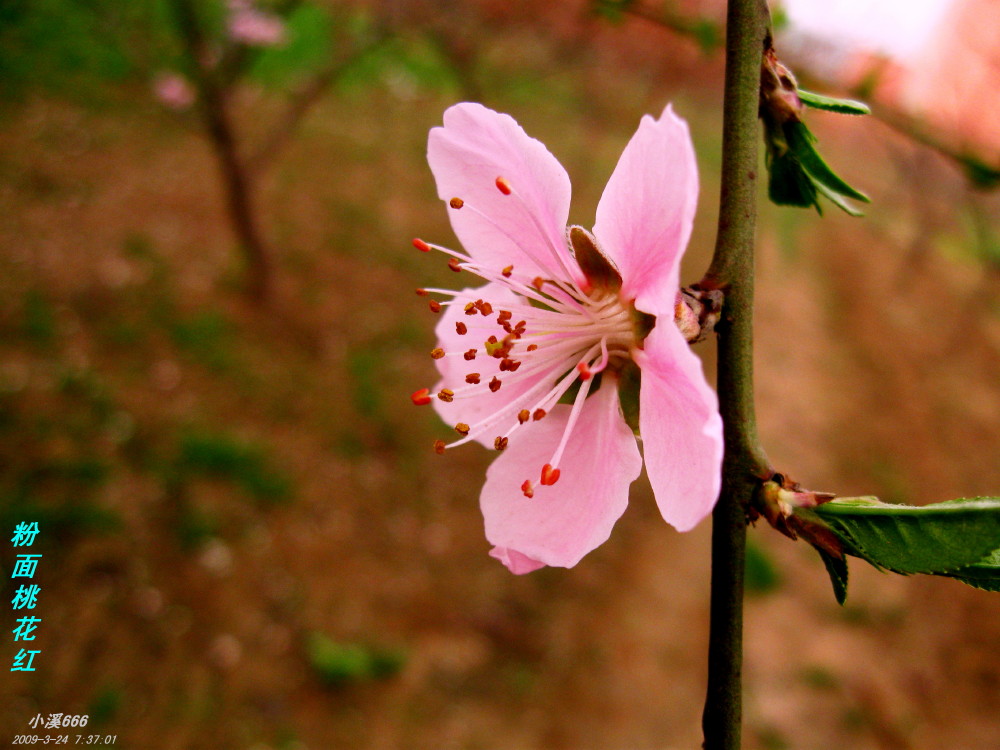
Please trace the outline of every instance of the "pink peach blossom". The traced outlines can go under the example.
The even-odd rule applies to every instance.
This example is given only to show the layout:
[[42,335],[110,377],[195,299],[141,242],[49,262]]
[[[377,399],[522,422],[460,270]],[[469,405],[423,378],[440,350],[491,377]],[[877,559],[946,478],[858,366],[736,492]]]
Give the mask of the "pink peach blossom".
[[282,19],[277,16],[257,10],[247,3],[238,2],[229,4],[231,13],[228,24],[228,29],[230,38],[245,45],[262,47],[273,46],[278,46],[284,43],[286,39],[286,30]]
[[174,110],[181,111],[190,107],[195,102],[195,93],[193,88],[185,78],[175,73],[160,73],[153,82],[153,92],[156,98],[165,106]]
[[432,297],[431,310],[441,313],[434,356],[441,379],[434,388],[413,393],[414,403],[434,403],[439,414],[461,437],[449,445],[436,441],[437,452],[474,440],[502,452],[488,469],[480,501],[492,554],[518,575],[547,565],[569,567],[605,541],[627,505],[629,488],[643,467],[635,434],[626,422],[619,399],[619,385],[639,367],[639,424],[647,472],[663,519],[682,531],[691,529],[711,511],[719,492],[723,434],[716,396],[674,320],[681,257],[690,236],[698,191],[696,162],[686,124],[668,106],[658,120],[646,115],[623,153],[599,203],[593,233],[567,225],[571,189],[567,173],[542,143],[528,136],[512,118],[472,103],[461,103],[444,112],[444,125],[429,132],[428,158],[441,198],[448,202],[452,226],[466,253],[415,240],[417,249],[445,252],[452,270],[474,274],[487,282],[478,288],[417,290]]

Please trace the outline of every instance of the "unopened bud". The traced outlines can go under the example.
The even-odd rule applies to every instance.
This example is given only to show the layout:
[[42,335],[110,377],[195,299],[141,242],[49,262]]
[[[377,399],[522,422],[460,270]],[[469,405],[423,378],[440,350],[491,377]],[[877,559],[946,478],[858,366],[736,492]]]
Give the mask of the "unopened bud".
[[762,62],[760,97],[761,115],[767,119],[780,123],[800,121],[803,107],[798,95],[798,85],[792,72],[779,61],[773,47],[765,52]]
[[723,293],[719,290],[707,290],[694,287],[689,287],[680,290],[676,296],[674,311],[675,323],[688,343],[696,343],[705,339],[713,330],[721,315],[723,300]]
[[794,539],[796,535],[786,520],[792,517],[797,509],[812,508],[834,499],[835,495],[831,493],[811,491],[803,488],[797,483],[780,474],[775,474],[771,479],[762,483],[757,494],[756,508],[768,521],[773,527]]

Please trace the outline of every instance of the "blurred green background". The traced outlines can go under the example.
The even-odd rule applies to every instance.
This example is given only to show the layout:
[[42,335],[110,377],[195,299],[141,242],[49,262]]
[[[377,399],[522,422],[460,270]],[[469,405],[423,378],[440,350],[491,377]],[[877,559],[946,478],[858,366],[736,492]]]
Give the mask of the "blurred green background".
[[[699,747],[708,608],[708,524],[682,537],[660,521],[643,477],[611,540],[574,568],[514,577],[488,555],[476,498],[491,455],[475,446],[435,456],[429,445],[447,432],[429,410],[414,410],[408,394],[432,382],[433,319],[412,289],[452,281],[446,265],[412,250],[411,237],[455,244],[425,161],[426,136],[449,104],[471,97],[510,114],[559,157],[574,181],[572,221],[589,226],[605,182],[641,116],[671,102],[691,126],[702,177],[699,214],[682,279],[697,281],[711,256],[718,188],[722,62],[707,31],[719,22],[719,3],[680,4],[698,23],[687,37],[633,17],[600,17],[584,2],[261,2],[258,8],[285,19],[284,44],[256,48],[227,40],[225,4],[197,2],[205,49],[194,69],[167,0],[11,0],[0,5],[0,528],[39,521],[37,673],[0,672],[0,731],[27,735],[36,713],[88,714],[92,731],[116,736],[120,748],[530,748],[658,749]],[[878,123],[816,113],[810,122],[832,164],[874,199],[863,220],[761,204],[757,341],[758,394],[762,436],[774,463],[809,487],[917,504],[1000,489],[1000,251],[997,196],[974,191],[950,163]],[[816,554],[759,526],[750,532],[746,678],[746,748],[995,748],[1000,740],[1000,612],[991,596],[946,580],[888,577],[855,562],[847,607],[837,607]],[[216,157],[197,106],[172,110],[154,96],[157,77],[206,69],[226,96],[225,109],[250,186],[254,221],[271,263],[266,301],[248,297],[245,249],[232,227]],[[2,653],[10,662],[19,645],[8,635]],[[2,546],[2,571],[10,570],[14,549]],[[712,373],[711,342],[697,347]]]

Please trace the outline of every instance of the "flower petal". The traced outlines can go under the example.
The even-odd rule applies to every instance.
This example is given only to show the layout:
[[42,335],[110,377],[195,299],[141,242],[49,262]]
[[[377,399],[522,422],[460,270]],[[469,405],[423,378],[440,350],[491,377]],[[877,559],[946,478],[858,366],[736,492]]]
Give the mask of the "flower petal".
[[[491,554],[502,561],[513,573],[524,573],[543,565],[572,567],[587,553],[603,543],[627,506],[629,486],[641,471],[641,459],[634,436],[624,420],[619,406],[617,384],[612,378],[606,378],[601,388],[586,400],[559,466],[561,474],[556,484],[545,486],[538,483],[541,468],[550,458],[561,438],[572,407],[558,404],[542,421],[527,424],[510,437],[510,446],[489,468],[480,501],[485,521],[486,537],[495,547]],[[534,484],[534,498],[526,498],[520,487],[527,478]]]
[[723,447],[722,422],[715,393],[705,380],[700,360],[691,350],[670,318],[657,325],[645,340],[643,350],[636,350],[634,356],[641,369],[640,404],[640,430],[647,473],[663,518],[680,531],[688,531],[712,511],[720,490]]
[[635,300],[636,308],[655,315],[672,315],[675,293],[679,285],[680,261],[690,236],[697,204],[698,186],[697,166],[687,124],[673,113],[669,104],[657,121],[647,114],[624,151],[599,203],[594,231],[603,251],[617,267],[623,279],[622,296]]
[[495,547],[489,552],[490,556],[499,560],[513,573],[517,575],[521,575],[532,572],[545,566],[545,563],[533,559],[514,550],[499,547]]
[[[551,373],[541,372],[533,375],[523,370],[515,375],[500,370],[500,360],[487,355],[484,350],[484,342],[493,334],[500,340],[506,333],[497,322],[497,315],[501,309],[510,310],[518,321],[518,308],[526,306],[526,302],[501,283],[489,283],[482,287],[463,289],[456,297],[457,302],[444,308],[435,331],[439,347],[447,352],[462,352],[477,349],[476,359],[468,360],[461,356],[448,356],[434,360],[442,379],[434,386],[434,395],[446,387],[457,393],[464,388],[470,395],[459,395],[451,403],[434,398],[433,404],[441,419],[451,425],[461,422],[471,425],[497,414],[496,428],[474,438],[491,449],[495,438],[517,423],[516,413],[525,406],[518,399]],[[483,299],[494,307],[492,316],[466,315],[462,301],[466,296],[472,300]],[[479,373],[480,384],[471,388],[465,377],[471,373]],[[496,376],[503,384],[494,393],[487,385]],[[457,334],[456,323],[464,324],[466,334]]]
[[[569,178],[564,169],[542,143],[528,136],[513,118],[474,103],[460,103],[449,108],[444,115],[444,127],[435,127],[430,132],[428,143],[428,161],[436,179],[439,197],[447,202],[456,197],[464,202],[462,209],[448,208],[453,228],[466,251],[478,262],[496,271],[511,265],[524,277],[566,278],[562,264],[572,262],[564,236],[569,210],[571,190]],[[513,193],[507,196],[497,188],[497,177],[505,178]]]

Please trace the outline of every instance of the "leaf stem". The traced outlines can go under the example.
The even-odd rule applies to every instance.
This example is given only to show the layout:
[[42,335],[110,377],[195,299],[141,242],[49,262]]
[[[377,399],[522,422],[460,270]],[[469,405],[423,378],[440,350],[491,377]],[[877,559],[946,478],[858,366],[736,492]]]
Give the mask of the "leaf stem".
[[718,390],[724,427],[725,449],[721,495],[713,514],[710,634],[706,701],[703,715],[704,749],[709,750],[736,750],[740,747],[742,710],[741,691],[744,558],[746,534],[746,508],[760,479],[771,475],[770,466],[757,440],[752,381],[752,325],[754,257],[759,132],[758,117],[761,64],[770,17],[765,0],[729,0],[727,13],[726,66],[723,113],[723,150],[719,221],[714,255],[709,269],[699,287],[724,291],[725,299],[718,331]]

